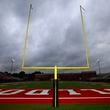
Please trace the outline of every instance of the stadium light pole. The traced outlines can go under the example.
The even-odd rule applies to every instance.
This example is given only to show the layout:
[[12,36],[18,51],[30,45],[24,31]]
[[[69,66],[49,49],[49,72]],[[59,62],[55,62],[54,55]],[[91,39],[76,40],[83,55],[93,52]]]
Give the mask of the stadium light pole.
[[11,74],[13,71],[15,61],[14,58],[11,58]]
[[97,62],[99,71],[99,74],[101,74],[101,69],[100,60],[98,58]]

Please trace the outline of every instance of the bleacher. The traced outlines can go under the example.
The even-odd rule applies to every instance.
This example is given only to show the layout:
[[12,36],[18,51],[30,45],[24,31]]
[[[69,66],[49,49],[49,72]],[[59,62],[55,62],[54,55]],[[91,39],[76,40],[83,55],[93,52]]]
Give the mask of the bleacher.
[[7,82],[11,82],[20,81],[20,79],[18,78],[13,77],[10,73],[4,72],[0,72],[0,82],[5,82],[3,83]]

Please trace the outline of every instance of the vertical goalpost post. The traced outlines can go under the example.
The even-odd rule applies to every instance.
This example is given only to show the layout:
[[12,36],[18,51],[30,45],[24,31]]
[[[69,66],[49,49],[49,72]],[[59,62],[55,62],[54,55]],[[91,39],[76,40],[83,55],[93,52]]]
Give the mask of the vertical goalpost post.
[[22,68],[24,65],[26,55],[26,51],[28,38],[29,27],[30,23],[31,11],[33,8],[32,9],[32,4],[30,4],[29,12],[27,22],[26,32],[24,44],[23,54],[22,59]]
[[80,11],[81,17],[82,29],[83,39],[85,52],[86,60],[86,66],[78,67],[79,66],[73,67],[75,66],[67,67],[60,67],[56,65],[53,67],[42,67],[44,66],[40,67],[25,67],[25,62],[26,52],[28,37],[29,27],[30,21],[31,11],[33,8],[32,9],[32,4],[30,4],[30,6],[28,18],[26,30],[26,34],[24,43],[24,47],[22,59],[22,64],[21,69],[24,70],[54,70],[54,74],[53,85],[53,107],[55,107],[55,108],[59,106],[59,102],[58,98],[59,98],[58,90],[59,86],[58,75],[58,69],[61,70],[77,70],[88,69],[90,68],[88,55],[88,51],[86,39],[86,34],[85,30],[84,19],[82,11],[82,9],[84,10],[82,6],[80,4]]
[[[58,78],[58,69],[56,65],[54,67],[54,74],[53,87],[53,107],[56,107],[54,108],[58,107],[59,103],[58,96],[59,98],[58,90],[59,86],[58,83],[59,85]],[[88,55],[88,51],[86,38],[86,34],[85,27],[83,14],[82,9],[84,10],[84,9],[80,4],[80,10],[81,18],[82,28],[83,38],[84,46],[86,57],[87,68],[88,67],[90,67],[89,62]]]
[[58,86],[59,88],[58,81],[58,69],[56,65],[54,67],[54,73],[53,86],[53,107],[56,107],[54,108],[58,107],[59,103],[58,98]]

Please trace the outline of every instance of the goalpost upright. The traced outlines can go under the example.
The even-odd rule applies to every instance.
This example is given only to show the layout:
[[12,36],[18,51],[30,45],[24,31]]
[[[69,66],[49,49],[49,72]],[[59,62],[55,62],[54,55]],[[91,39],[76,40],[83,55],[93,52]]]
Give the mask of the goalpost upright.
[[81,16],[82,28],[83,40],[85,53],[86,61],[86,65],[84,66],[56,66],[58,65],[52,66],[33,66],[35,67],[31,66],[25,66],[26,50],[27,46],[28,38],[29,27],[31,14],[32,8],[32,4],[30,4],[29,12],[28,17],[26,31],[25,39],[24,44],[24,46],[22,60],[22,64],[21,69],[24,70],[54,70],[54,74],[53,85],[53,105],[55,108],[58,107],[59,104],[58,99],[58,80],[57,73],[58,75],[58,70],[81,70],[86,69],[84,70],[90,69],[90,64],[89,62],[88,51],[87,45],[86,34],[84,20],[82,9],[84,10],[82,6],[80,6],[80,12]]

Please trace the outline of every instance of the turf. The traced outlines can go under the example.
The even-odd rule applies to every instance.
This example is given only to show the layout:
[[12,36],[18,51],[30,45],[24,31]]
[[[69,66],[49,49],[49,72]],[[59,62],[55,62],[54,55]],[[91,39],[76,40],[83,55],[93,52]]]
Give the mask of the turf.
[[[86,104],[63,104],[59,106],[56,110],[98,110],[96,109],[103,110],[110,110],[110,104],[108,103],[91,103]],[[21,82],[5,83],[0,83],[0,88],[52,88],[52,81],[41,81],[43,82],[37,81],[32,81],[28,82]],[[55,110],[56,109],[52,107],[52,105],[44,104],[0,104],[0,110]],[[87,82],[71,81],[60,81],[59,86],[59,88],[110,88],[110,84],[108,83],[103,83],[91,82]]]
[[[0,83],[0,88],[52,88],[52,81],[31,81],[29,82],[20,82],[6,83]],[[103,88],[110,87],[110,83],[106,83],[92,82],[88,82],[74,81],[60,81],[59,84],[59,88]]]
[[94,104],[90,103],[92,104],[63,104],[61,105],[57,108],[53,108],[52,105],[42,104],[0,104],[0,109],[3,110],[56,110],[54,109],[59,110],[98,110],[96,109],[101,110],[110,110],[110,104],[104,104],[106,103],[98,104]]

